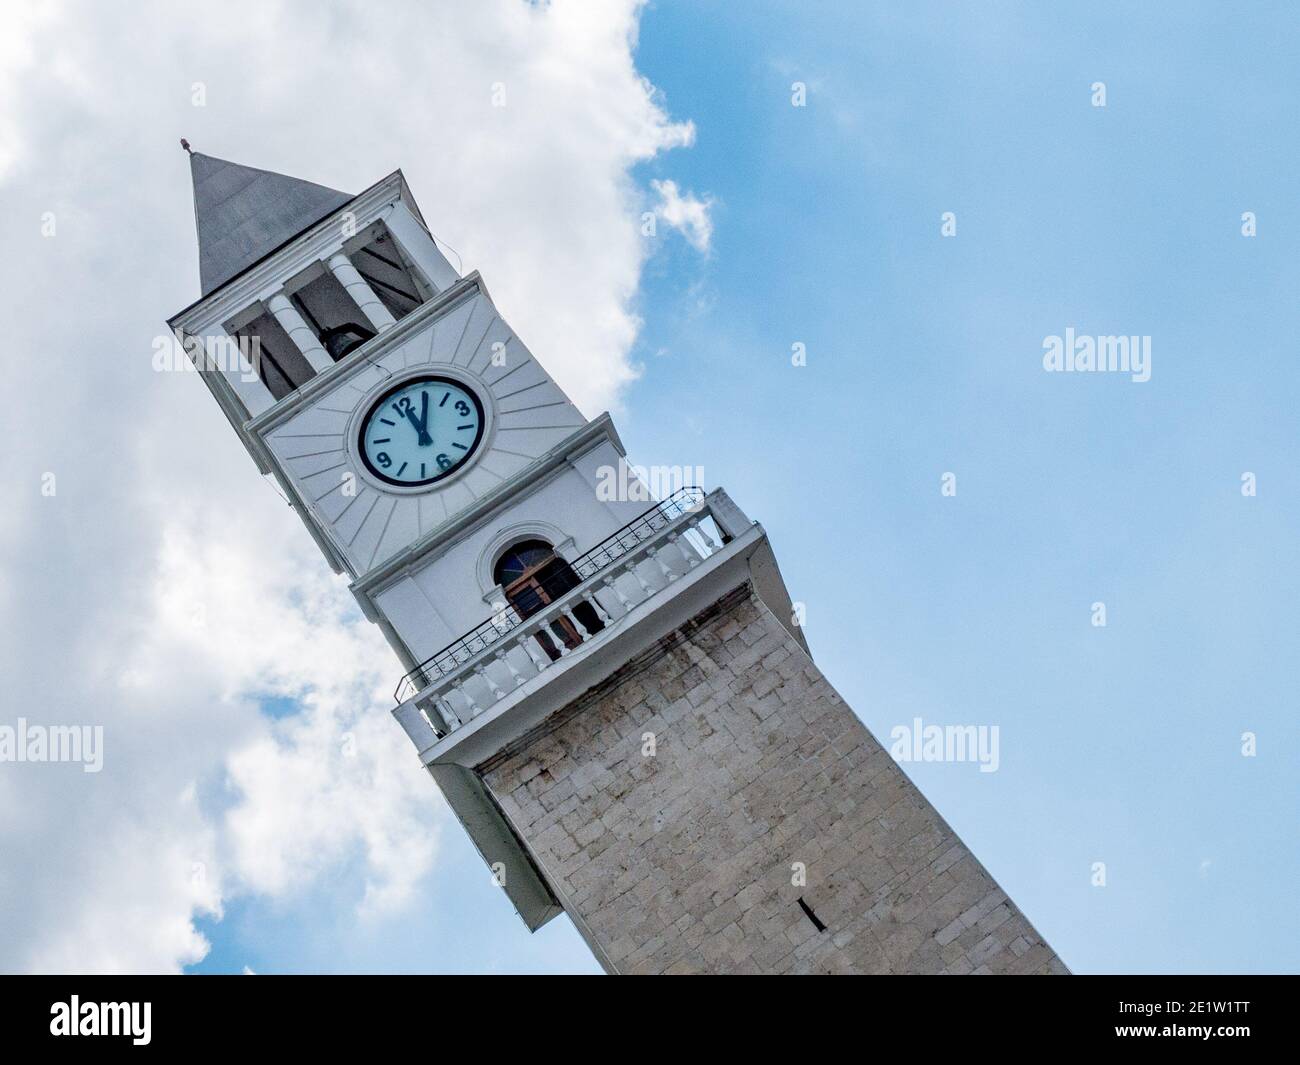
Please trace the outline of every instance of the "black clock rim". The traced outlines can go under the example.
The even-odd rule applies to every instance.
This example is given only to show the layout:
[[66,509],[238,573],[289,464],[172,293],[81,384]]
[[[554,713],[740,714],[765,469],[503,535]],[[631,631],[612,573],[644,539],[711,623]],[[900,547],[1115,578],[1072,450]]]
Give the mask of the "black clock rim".
[[[385,391],[372,402],[361,420],[357,439],[358,453],[363,465],[370,474],[386,484],[401,488],[414,488],[425,487],[443,480],[460,472],[478,450],[486,427],[486,419],[483,405],[474,389],[463,382],[453,378],[437,375],[411,377]],[[464,458],[453,467],[430,478],[414,481],[397,481],[379,471],[370,461],[365,448],[365,434],[373,416],[392,396],[414,385],[424,383],[440,383],[454,386],[470,397],[478,414],[478,427],[475,438]]]

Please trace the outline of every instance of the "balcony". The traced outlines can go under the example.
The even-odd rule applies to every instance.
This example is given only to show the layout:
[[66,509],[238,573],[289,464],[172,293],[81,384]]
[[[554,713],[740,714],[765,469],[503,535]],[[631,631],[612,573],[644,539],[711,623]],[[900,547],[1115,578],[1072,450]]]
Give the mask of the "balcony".
[[[538,677],[585,655],[620,629],[624,619],[660,596],[679,580],[688,585],[694,572],[716,555],[749,524],[721,490],[707,495],[699,488],[685,488],[664,500],[569,564],[581,583],[540,611],[525,618],[509,606],[424,661],[401,679],[395,692],[395,715],[420,749],[456,732]],[[571,635],[567,641],[554,637],[560,630]]]

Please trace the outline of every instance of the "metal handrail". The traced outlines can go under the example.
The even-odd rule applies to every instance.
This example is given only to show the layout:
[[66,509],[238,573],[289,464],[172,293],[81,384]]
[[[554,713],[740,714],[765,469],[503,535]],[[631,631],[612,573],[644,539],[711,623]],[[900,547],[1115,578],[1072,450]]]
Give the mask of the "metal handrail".
[[[646,511],[569,564],[580,580],[578,587],[684,514],[698,510],[706,496],[700,487],[690,486],[678,490]],[[403,693],[411,688],[416,692],[435,680],[449,675],[528,620],[523,617],[513,605],[507,605],[491,617],[423,661],[401,678],[394,692],[394,699],[399,704],[404,701]]]

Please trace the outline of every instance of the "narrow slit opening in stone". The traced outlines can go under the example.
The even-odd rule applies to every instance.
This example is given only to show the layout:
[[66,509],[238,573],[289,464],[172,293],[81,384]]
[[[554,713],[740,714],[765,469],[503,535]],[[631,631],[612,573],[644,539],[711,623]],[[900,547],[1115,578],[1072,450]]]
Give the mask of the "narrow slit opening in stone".
[[803,911],[819,932],[824,932],[827,928],[820,920],[808,904],[800,896],[798,903]]

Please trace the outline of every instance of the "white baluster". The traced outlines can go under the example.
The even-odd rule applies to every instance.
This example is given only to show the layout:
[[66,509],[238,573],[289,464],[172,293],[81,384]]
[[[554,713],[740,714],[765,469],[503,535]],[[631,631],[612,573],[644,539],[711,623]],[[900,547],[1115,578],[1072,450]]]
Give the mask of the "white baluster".
[[711,557],[714,552],[720,549],[720,545],[716,543],[701,523],[697,521],[694,525],[693,529],[704,545],[706,554],[705,557]]
[[592,633],[580,622],[568,605],[561,607],[562,614],[573,624],[581,639],[585,640],[591,637]]
[[536,628],[522,637],[522,645],[534,664],[538,673],[542,672],[550,663],[549,658],[543,653],[538,645],[537,633],[541,630]]
[[446,734],[449,730],[444,716],[437,705],[437,699],[415,703],[421,716],[435,732]]
[[651,557],[666,580],[669,583],[677,579],[677,574],[671,570],[659,556],[659,548],[651,547],[647,553]]
[[444,697],[435,697],[434,704],[448,731],[452,731],[460,727],[463,723],[456,714],[449,701]]
[[632,609],[631,605],[617,585],[617,580],[615,576],[608,576],[603,579],[603,584],[613,595],[619,604],[624,615]]
[[643,594],[643,599],[648,597],[653,594],[653,590],[643,577],[639,569],[639,562],[635,560],[628,566],[627,571],[630,572],[637,582]]
[[514,681],[515,687],[520,687],[525,683],[525,679],[518,671],[505,651],[498,651],[495,656],[495,660],[503,663]]
[[472,691],[468,685],[464,683],[455,683],[455,689],[465,701],[466,705],[467,716],[461,717],[462,723],[476,716],[481,712],[483,708],[479,706],[475,699]]
[[562,636],[557,634],[554,629],[549,624],[545,626],[548,637],[556,648],[561,658],[567,657],[571,652],[568,647],[567,642]]
[[613,623],[613,618],[606,612],[593,591],[586,599],[596,613],[598,617],[606,627]]
[[499,700],[504,697],[504,692],[498,686],[484,667],[480,665],[473,670],[474,675],[484,681],[492,694],[495,700]]
[[682,557],[688,569],[692,569],[699,565],[700,561],[698,554],[691,546],[689,541],[675,532],[669,535],[668,540]]

